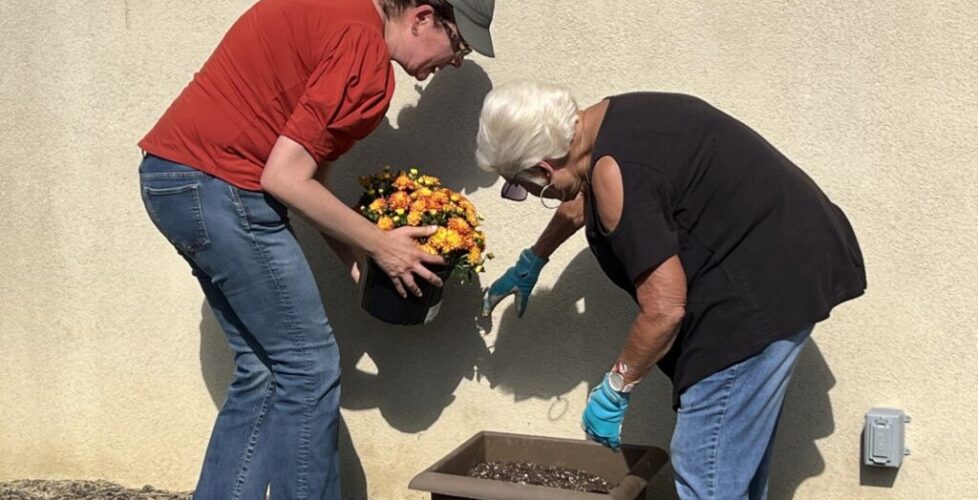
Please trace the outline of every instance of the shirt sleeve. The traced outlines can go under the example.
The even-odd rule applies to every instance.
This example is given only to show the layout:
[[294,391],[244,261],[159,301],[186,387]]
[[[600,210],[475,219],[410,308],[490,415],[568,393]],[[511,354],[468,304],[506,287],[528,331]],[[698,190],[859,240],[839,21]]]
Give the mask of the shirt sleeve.
[[352,25],[336,31],[327,44],[327,56],[312,72],[306,86],[282,132],[286,136],[302,145],[318,163],[335,160],[377,127],[388,109],[394,88],[394,77],[386,44],[380,32],[363,25]]
[[679,251],[677,227],[672,210],[672,187],[670,181],[661,173],[647,166],[622,161],[619,165],[623,184],[623,209],[618,225],[608,238],[610,246],[632,284],[648,270],[654,270]]

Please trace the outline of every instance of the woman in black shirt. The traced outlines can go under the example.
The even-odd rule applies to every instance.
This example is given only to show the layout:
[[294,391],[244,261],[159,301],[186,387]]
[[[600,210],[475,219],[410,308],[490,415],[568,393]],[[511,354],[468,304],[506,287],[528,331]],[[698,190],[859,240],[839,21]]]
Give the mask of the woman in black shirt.
[[504,177],[503,197],[522,200],[529,194],[563,203],[534,247],[524,250],[518,262],[491,286],[483,305],[487,315],[503,297],[515,293],[520,316],[540,270],[553,250],[584,225],[590,247],[606,275],[636,301],[640,309],[620,355],[600,385],[592,390],[582,422],[589,437],[616,449],[631,388],[656,364],[672,379],[678,418],[671,449],[677,489],[682,498],[725,497],[764,498],[773,436],[794,362],[815,323],[827,318],[833,306],[862,294],[866,283],[861,252],[846,217],[806,174],[750,128],[694,96],[660,93],[634,93],[610,97],[581,111],[565,89],[535,82],[516,82],[497,87],[487,96],[480,120],[477,157],[480,166]]

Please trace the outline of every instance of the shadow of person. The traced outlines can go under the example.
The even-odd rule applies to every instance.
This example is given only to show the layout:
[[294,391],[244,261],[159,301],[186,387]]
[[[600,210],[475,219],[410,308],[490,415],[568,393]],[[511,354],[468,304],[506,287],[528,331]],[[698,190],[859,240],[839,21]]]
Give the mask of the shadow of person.
[[[200,341],[200,348],[199,352],[202,374],[205,385],[215,406],[219,410],[223,405],[235,370],[232,351],[206,300],[201,306]],[[339,446],[342,498],[351,500],[367,498],[367,484],[362,465],[345,422],[341,415],[339,426]],[[200,443],[201,455],[206,448],[207,443]]]
[[[454,392],[463,378],[471,381],[475,375],[475,366],[487,352],[476,317],[482,299],[478,282],[462,284],[454,277],[446,285],[439,314],[431,323],[421,326],[397,326],[384,323],[369,316],[353,302],[353,290],[334,296],[327,291],[326,303],[347,305],[334,308],[331,318],[340,347],[343,378],[342,408],[353,410],[378,409],[387,423],[401,432],[414,433],[426,430],[436,422],[444,409],[455,401]],[[331,275],[344,272],[338,268],[324,274]]]
[[[317,233],[298,218],[292,217],[297,236],[315,274],[341,352],[342,386],[341,407],[349,409],[378,408],[392,426],[404,432],[419,432],[431,426],[454,399],[453,392],[462,378],[473,378],[475,366],[486,350],[476,318],[482,298],[478,281],[462,285],[455,279],[447,285],[439,315],[431,324],[421,327],[395,327],[371,318],[354,303],[355,286]],[[352,204],[359,196],[358,176],[376,172],[389,164],[392,169],[418,167],[428,174],[438,176],[446,187],[466,193],[494,184],[496,177],[473,167],[478,117],[483,99],[493,85],[482,68],[469,61],[457,70],[437,73],[423,90],[415,85],[420,97],[415,105],[406,107],[398,113],[398,129],[386,119],[375,131],[334,165],[333,188],[338,197]],[[223,404],[234,369],[232,353],[206,301],[202,306],[200,353],[202,376],[217,409]],[[366,498],[367,487],[363,469],[348,428],[341,417],[339,433],[343,499]],[[357,364],[366,365],[366,371],[358,370]]]
[[[551,411],[545,417],[553,420],[570,419],[577,423],[582,415],[567,413],[566,394],[584,382],[589,389],[598,384],[617,358],[637,311],[629,296],[607,279],[588,249],[584,249],[562,269],[547,267],[544,272],[560,273],[552,289],[536,289],[523,318],[517,318],[514,304],[510,298],[499,305],[507,307],[502,316],[492,353],[479,365],[479,372],[488,379],[490,386],[512,394],[516,402],[528,398],[552,399]],[[631,404],[622,429],[622,442],[657,446],[667,450],[675,420],[671,402],[671,382],[660,372],[654,368],[632,395]],[[672,490],[671,471],[663,469],[649,486],[658,499]],[[585,401],[578,401],[573,407],[582,409]],[[663,476],[670,478],[663,483],[658,478]]]
[[825,470],[825,462],[817,447],[817,440],[831,435],[835,429],[832,409],[829,393],[836,381],[816,341],[819,329],[816,325],[812,338],[801,352],[786,396],[782,415],[780,420],[773,453],[769,485],[769,498],[773,500],[793,498],[800,485],[809,478],[817,476]]
[[443,185],[457,191],[467,194],[495,184],[497,176],[476,167],[474,158],[479,115],[484,98],[492,87],[490,79],[479,65],[468,61],[460,69],[437,72],[423,90],[419,85],[413,86],[419,97],[415,105],[406,106],[398,112],[396,129],[386,117],[377,129],[336,162],[333,176],[334,190],[340,198],[354,203],[360,195],[357,177],[377,172],[389,165],[393,170],[417,167],[424,173],[439,177]]
[[[513,394],[515,400],[530,398],[554,399],[554,406],[567,406],[563,396],[584,381],[589,388],[596,386],[617,357],[637,311],[629,297],[606,278],[586,248],[562,270],[548,268],[543,272],[560,272],[553,289],[535,291],[523,318],[518,318],[512,301],[502,316],[497,339],[490,355],[480,364],[479,371],[495,387]],[[770,499],[791,498],[802,482],[823,472],[825,464],[816,446],[816,440],[832,435],[834,424],[828,393],[836,382],[816,343],[811,341],[801,354],[788,392],[776,442],[770,482]],[[653,445],[668,450],[676,418],[672,408],[672,384],[657,368],[635,389],[622,431],[623,442]],[[648,498],[676,498],[671,467],[666,466],[651,480]],[[567,415],[557,411],[556,418],[580,419],[580,415]],[[776,459],[789,453],[791,460]]]
[[454,391],[463,378],[472,380],[477,362],[485,355],[486,349],[477,319],[482,296],[478,281],[462,283],[455,276],[446,283],[438,315],[428,325],[408,326],[391,325],[369,316],[355,301],[356,286],[338,260],[329,251],[319,234],[304,223],[295,223],[297,235],[308,256],[322,294],[327,314],[340,350],[342,381],[341,407],[350,410],[378,409],[389,424],[400,431],[411,433],[424,431],[431,426],[454,400]]
[[220,409],[225,401],[229,386],[233,379],[234,369],[233,355],[224,333],[214,316],[209,305],[205,299],[201,306],[200,339],[199,357],[203,380],[210,396],[216,408]]
[[[341,351],[342,385],[341,406],[346,409],[378,409],[391,426],[403,432],[415,433],[428,429],[454,400],[453,392],[463,378],[473,379],[477,362],[487,351],[477,319],[481,300],[479,281],[461,284],[457,278],[450,279],[444,292],[439,314],[429,325],[406,327],[386,324],[367,315],[354,301],[355,285],[317,233],[304,223],[294,220],[297,234],[315,273]],[[440,178],[443,185],[454,190],[469,193],[495,183],[496,177],[473,167],[478,117],[483,99],[491,88],[491,83],[483,68],[468,61],[458,70],[438,72],[423,90],[418,87],[419,97],[416,105],[403,108],[398,114],[397,129],[387,120],[334,165],[331,177],[334,194],[352,205],[360,196],[359,176],[374,173],[389,165],[394,170],[415,167]]]

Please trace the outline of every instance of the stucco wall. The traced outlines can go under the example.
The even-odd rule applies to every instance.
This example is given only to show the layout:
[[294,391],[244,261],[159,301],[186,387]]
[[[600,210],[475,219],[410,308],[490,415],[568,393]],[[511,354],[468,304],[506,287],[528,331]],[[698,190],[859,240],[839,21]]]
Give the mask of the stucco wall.
[[[803,167],[848,214],[858,234],[868,267],[870,287],[866,296],[837,308],[802,355],[779,434],[771,498],[978,498],[978,433],[974,429],[978,261],[978,125],[977,3],[956,0],[869,2],[701,2],[539,1],[499,1],[494,29],[498,59],[473,58],[459,71],[445,71],[419,87],[402,73],[390,120],[340,162],[338,189],[348,202],[356,197],[355,175],[384,166],[421,166],[468,193],[484,214],[495,259],[482,279],[483,287],[498,277],[551,215],[537,203],[503,204],[495,179],[471,165],[476,119],[482,97],[495,83],[518,77],[548,78],[571,86],[584,105],[621,90],[654,89],[694,93],[745,121]],[[0,3],[0,332],[0,478],[102,478],[130,485],[192,489],[213,419],[232,371],[221,334],[186,266],[149,223],[137,194],[137,141],[181,89],[250,0],[180,1],[134,0],[6,0]],[[518,321],[509,301],[488,321],[476,321],[479,287],[452,285],[438,320],[426,329],[392,328],[367,317],[352,304],[353,286],[316,236],[300,223],[299,233],[316,272],[343,353],[344,479],[350,498],[423,498],[405,487],[411,476],[481,428],[576,438],[587,391],[613,359],[635,308],[602,275],[579,236],[564,246],[544,272],[526,316]],[[860,469],[858,447],[863,415],[873,405],[903,408],[914,417],[907,434],[913,453],[898,472]],[[641,384],[625,423],[625,440],[667,446],[673,422],[667,381],[659,374]],[[662,478],[654,485],[667,499],[674,493]]]

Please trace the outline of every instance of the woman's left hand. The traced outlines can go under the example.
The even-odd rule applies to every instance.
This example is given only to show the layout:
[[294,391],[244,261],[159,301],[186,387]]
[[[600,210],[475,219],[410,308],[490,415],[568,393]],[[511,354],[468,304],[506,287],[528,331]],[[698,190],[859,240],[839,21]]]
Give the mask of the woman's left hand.
[[444,284],[440,278],[425,266],[425,264],[444,265],[446,261],[441,257],[428,254],[421,250],[417,243],[417,239],[428,237],[437,230],[437,226],[416,227],[404,226],[393,230],[383,232],[379,243],[368,252],[374,260],[390,277],[397,291],[401,296],[406,298],[408,290],[418,297],[422,297],[422,292],[416,281],[416,277],[427,281],[440,288]]

